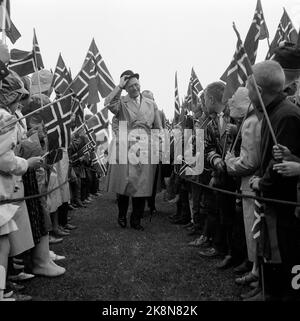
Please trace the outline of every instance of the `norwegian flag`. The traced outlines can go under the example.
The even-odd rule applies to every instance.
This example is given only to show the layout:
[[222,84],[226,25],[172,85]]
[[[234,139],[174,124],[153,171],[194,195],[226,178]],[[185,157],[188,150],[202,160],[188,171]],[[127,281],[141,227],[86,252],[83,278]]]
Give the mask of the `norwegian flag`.
[[180,115],[180,104],[178,88],[177,73],[176,71],[175,76],[175,106],[174,121],[175,125],[177,123]]
[[[257,3],[255,13],[250,27],[244,42],[244,47],[250,62],[252,66],[255,63],[257,52],[259,41],[269,37],[268,30],[264,18],[261,2],[262,1],[258,0]],[[227,81],[228,71],[231,66],[231,64],[223,74],[223,75],[219,78],[225,82]]]
[[93,39],[90,45],[89,50],[87,54],[85,60],[85,64],[88,60],[92,58],[96,66],[96,77],[98,90],[102,98],[105,98],[115,87],[115,85],[111,75],[110,74],[102,57],[96,44],[94,39]]
[[262,8],[261,1],[257,0],[257,3],[252,23],[245,39],[244,43],[244,47],[248,55],[250,61],[252,65],[255,63],[259,41],[264,39],[269,38],[269,34],[267,26],[265,22],[264,16]]
[[72,82],[72,79],[63,59],[61,55],[60,53],[58,59],[53,78],[52,85],[51,85],[54,89],[57,95],[63,95],[69,86]]
[[11,70],[15,71],[20,77],[25,76],[34,72],[35,72],[35,62],[33,52],[29,52],[16,49],[12,49],[10,53],[11,54],[11,58],[9,62],[8,68]]
[[298,38],[298,34],[288,14],[284,8],[284,11],[277,29],[276,33],[272,42],[269,49],[266,59],[271,59],[274,53],[274,50],[279,46],[280,42],[285,41],[294,42],[292,43],[297,43]]
[[199,95],[202,90],[203,92],[203,88],[194,70],[194,68],[193,67],[191,71],[190,84],[192,100],[193,103],[197,103],[198,99],[198,95]]
[[10,53],[11,57],[8,68],[11,70],[15,71],[18,75],[22,77],[35,72],[38,68],[38,70],[45,68],[44,67],[39,47],[36,36],[35,32],[34,30],[33,44],[33,48],[30,52],[17,49],[12,49]]
[[85,123],[83,127],[84,128],[86,137],[87,137],[88,141],[88,142],[92,147],[96,147],[96,142],[94,138],[95,134],[94,136],[94,129],[90,128],[89,129]]
[[0,5],[1,3],[0,10],[0,29],[2,32],[3,18],[3,13],[5,17],[5,31],[7,36],[13,44],[22,36],[11,20],[10,15],[10,2],[9,0],[3,1],[5,0],[0,0]]
[[91,104],[99,102],[99,98],[98,94],[96,78],[96,66],[93,59],[91,57],[85,64],[70,86],[72,91],[74,92],[79,101],[83,104]]
[[98,110],[97,108],[97,104],[88,104],[86,107],[94,114],[96,114]]
[[86,124],[89,129],[93,129],[95,134],[95,135],[102,134],[107,138],[108,136],[108,126],[109,122],[108,115],[108,110],[105,108],[101,110],[103,111],[98,112],[89,119],[87,120]]
[[75,125],[77,128],[81,126],[82,126],[84,117],[84,111],[82,106],[78,100],[73,98],[72,99],[72,105],[71,109],[72,115],[75,115]]
[[[253,237],[257,242],[257,255],[261,257],[263,257],[267,259],[271,259],[271,254],[270,237],[273,237],[268,233],[268,229],[264,212],[264,206],[261,202],[256,199],[254,201],[254,215],[255,219],[251,230]],[[258,193],[257,191],[256,196],[260,197],[261,196],[259,192]]]
[[71,119],[72,111],[71,113],[72,102],[72,98],[69,96],[59,102],[55,103],[48,108],[41,111],[41,115],[44,121],[47,132],[49,144],[49,151],[57,149],[61,147],[68,148],[70,142],[71,128]]
[[223,96],[223,101],[225,102],[232,97],[236,90],[241,86],[245,84],[247,80],[249,75],[253,74],[252,68],[249,59],[245,50],[239,34],[234,24],[233,23],[233,27],[237,35],[238,39],[234,56],[230,65],[227,72],[227,76],[226,85]]
[[36,35],[35,29],[34,29],[33,46],[33,52],[35,63],[35,67],[39,70],[44,68],[44,66],[40,50]]
[[252,230],[253,238],[256,239],[260,237],[260,231],[261,217],[263,214],[263,204],[262,204],[257,200],[255,199],[254,215],[255,219],[254,224],[253,222]]
[[107,167],[104,163],[104,154],[103,152],[100,156],[95,150],[93,153],[92,151],[92,164],[96,169],[99,174],[103,176],[105,176],[107,172]]

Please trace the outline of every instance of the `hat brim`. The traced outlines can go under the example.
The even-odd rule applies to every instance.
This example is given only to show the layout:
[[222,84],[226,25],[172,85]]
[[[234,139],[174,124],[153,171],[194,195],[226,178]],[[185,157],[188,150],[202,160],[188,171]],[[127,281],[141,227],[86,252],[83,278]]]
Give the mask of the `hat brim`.
[[17,89],[16,92],[17,92],[24,95],[29,95],[29,92],[23,87],[24,88]]
[[139,74],[135,73],[135,74],[128,76],[127,80],[128,79],[129,80],[133,78],[137,78],[139,81]]
[[31,96],[32,95],[37,94],[41,92],[43,93],[44,92],[48,92],[50,90],[51,86],[52,85],[44,84],[40,84],[40,86],[38,85],[32,85],[30,89]]

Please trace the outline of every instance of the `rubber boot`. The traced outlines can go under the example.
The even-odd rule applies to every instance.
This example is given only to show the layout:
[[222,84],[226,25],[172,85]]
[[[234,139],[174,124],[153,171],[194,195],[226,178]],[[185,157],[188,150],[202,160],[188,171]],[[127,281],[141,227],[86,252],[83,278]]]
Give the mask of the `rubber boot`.
[[15,299],[11,298],[5,298],[3,297],[4,293],[4,289],[6,288],[6,271],[4,267],[5,266],[0,265],[0,301],[15,301]]
[[65,268],[61,267],[57,265],[50,259],[49,248],[49,236],[47,235],[42,237],[41,237],[40,241],[34,248],[32,252],[32,261],[33,265],[32,272],[33,274],[38,275],[49,277],[56,277],[62,275],[66,272]]

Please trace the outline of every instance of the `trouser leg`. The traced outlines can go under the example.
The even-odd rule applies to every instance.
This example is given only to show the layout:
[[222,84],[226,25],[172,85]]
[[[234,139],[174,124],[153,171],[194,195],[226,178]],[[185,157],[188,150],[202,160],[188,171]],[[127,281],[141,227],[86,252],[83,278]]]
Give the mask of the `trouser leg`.
[[129,204],[129,196],[124,195],[120,194],[117,194],[117,199],[119,214],[119,218],[126,218]]
[[141,225],[140,224],[140,222],[144,211],[145,205],[145,200],[147,200],[143,197],[133,197],[132,200],[132,206],[133,208],[130,220],[130,224],[133,226]]

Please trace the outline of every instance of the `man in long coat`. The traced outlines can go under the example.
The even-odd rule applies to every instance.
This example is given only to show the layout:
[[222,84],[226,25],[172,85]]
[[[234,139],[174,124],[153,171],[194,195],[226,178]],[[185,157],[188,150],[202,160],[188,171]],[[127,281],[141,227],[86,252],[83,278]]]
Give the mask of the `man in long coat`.
[[[118,203],[119,213],[118,222],[121,227],[126,227],[126,218],[129,202],[129,197],[132,197],[132,204],[133,208],[130,220],[131,227],[138,230],[144,230],[140,223],[145,205],[145,199],[151,196],[155,173],[156,165],[151,163],[151,144],[150,139],[151,129],[161,129],[161,122],[156,103],[152,100],[142,96],[140,92],[139,75],[127,70],[121,74],[120,83],[105,100],[105,105],[116,117],[119,122],[124,122],[125,129],[120,131],[120,126],[116,131],[111,150],[113,150],[110,156],[110,164],[107,177],[107,191],[118,193]],[[133,156],[131,152],[133,146],[129,137],[133,130],[140,132],[144,139],[144,143],[147,147],[140,150]],[[128,94],[121,97],[121,93],[124,88]],[[136,163],[132,161],[137,154],[139,159]],[[143,162],[139,157],[146,152]],[[115,163],[112,159],[113,155],[116,155]]]
[[[299,296],[299,292],[292,288],[292,280],[294,276],[292,271],[294,266],[300,264],[300,220],[294,215],[295,207],[290,205],[270,203],[265,203],[265,216],[269,241],[265,240],[264,247],[269,250],[263,253],[264,261],[263,268],[266,294],[272,299],[290,299]],[[265,61],[254,65],[253,72],[268,114],[269,119],[278,143],[287,147],[295,156],[300,157],[300,111],[298,107],[286,99],[286,95],[283,92],[286,79],[282,67],[276,61]],[[265,116],[262,121],[261,134],[261,155],[260,178],[255,178],[250,180],[253,189],[261,191],[264,197],[293,202],[297,202],[297,177],[284,177],[274,171],[273,168],[275,161],[272,154],[272,149],[274,144]],[[259,100],[253,84],[253,80],[249,79],[247,86],[249,92],[249,96],[256,108],[261,109]]]

